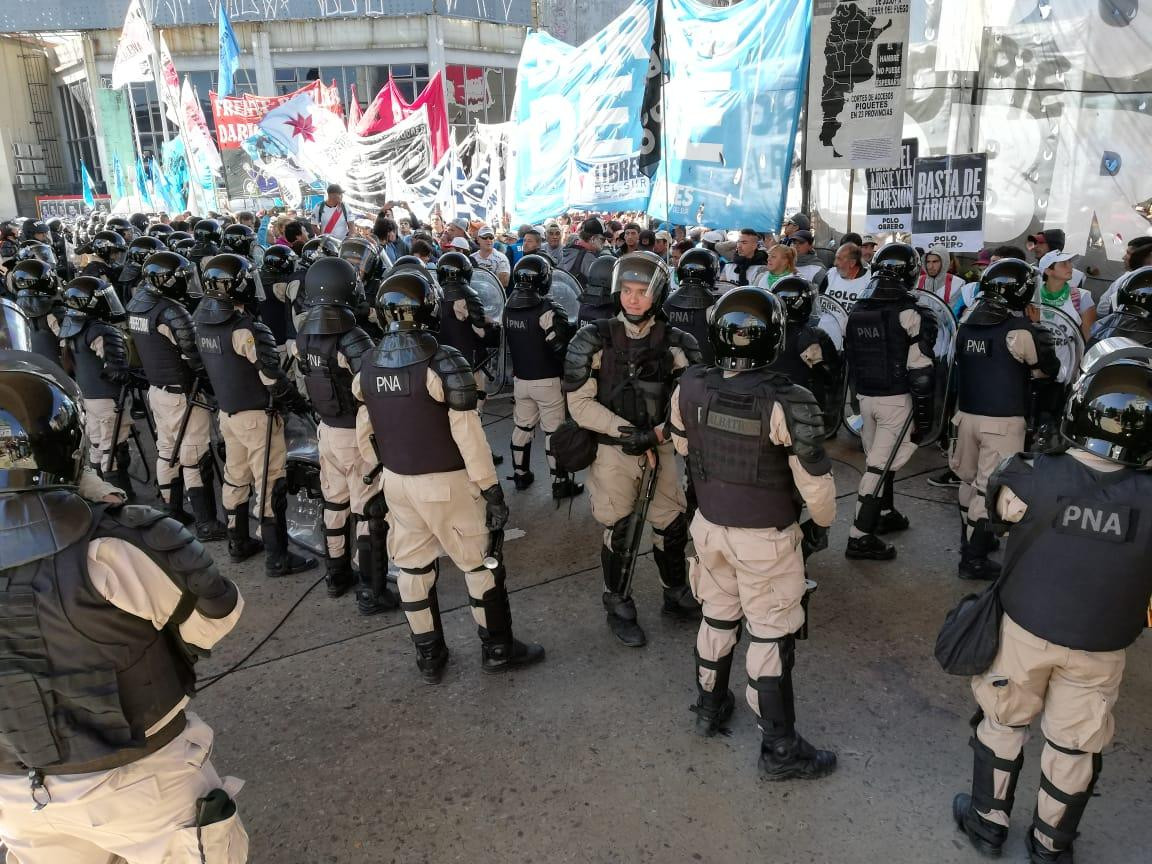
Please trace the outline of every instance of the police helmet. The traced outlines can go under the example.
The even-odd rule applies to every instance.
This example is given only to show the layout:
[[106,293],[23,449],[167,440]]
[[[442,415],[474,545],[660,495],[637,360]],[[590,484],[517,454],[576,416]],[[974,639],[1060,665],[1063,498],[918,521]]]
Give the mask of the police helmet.
[[549,292],[552,282],[552,266],[547,259],[540,255],[530,253],[519,260],[512,271],[511,280],[515,289],[531,292],[543,296]]
[[224,249],[247,258],[251,258],[256,239],[256,235],[250,227],[238,223],[229,225],[222,233],[222,245]]
[[771,288],[771,293],[779,299],[784,306],[787,322],[793,324],[805,324],[811,319],[815,302],[818,292],[811,282],[799,276],[787,276],[777,281]]
[[42,316],[48,312],[56,301],[59,288],[59,280],[56,269],[50,265],[38,260],[27,260],[16,263],[8,275],[11,290],[15,293],[17,303],[24,312],[34,317]]
[[608,256],[599,256],[590,264],[586,277],[586,286],[583,294],[590,298],[605,298],[611,294],[613,273],[615,266],[615,259]]
[[1122,357],[1110,360],[1106,358],[1091,368],[1075,382],[1065,407],[1061,428],[1062,435],[1073,445],[1113,462],[1135,468],[1152,468],[1152,352],[1149,359]]
[[38,235],[42,235],[46,238],[50,235],[51,231],[47,223],[41,220],[28,220],[24,226],[24,236],[30,239],[35,239]]
[[713,289],[720,267],[719,259],[715,252],[701,247],[697,247],[684,252],[676,268],[676,273],[678,284],[694,283],[702,284],[710,290]]
[[47,221],[47,224],[50,232],[54,235],[59,235],[63,233],[64,225],[62,220],[55,217]]
[[901,297],[914,290],[919,278],[921,264],[919,254],[912,245],[901,243],[889,243],[882,247],[875,253],[870,266],[872,278],[870,286],[871,296],[877,299],[893,299]]
[[220,245],[222,238],[222,230],[219,222],[214,219],[202,219],[197,221],[192,231],[192,235],[199,244],[205,244]]
[[0,351],[31,351],[31,340],[32,328],[27,316],[19,304],[7,298],[0,298]]
[[424,261],[415,255],[408,254],[399,257],[391,266],[389,273],[398,269],[414,269],[427,272],[428,268]]
[[302,248],[300,256],[301,264],[305,267],[309,267],[321,257],[339,257],[340,245],[334,238],[328,235],[324,235],[307,241]]
[[636,325],[653,317],[660,312],[668,293],[670,281],[670,271],[666,262],[654,253],[647,251],[638,251],[623,255],[615,262],[612,280],[612,295],[617,312],[623,311],[621,297],[626,284],[643,286],[643,295],[651,299],[651,306],[644,312],[635,316],[625,312],[625,318]]
[[11,492],[77,486],[87,461],[83,408],[78,388],[58,367],[44,359],[28,353],[6,353],[0,357],[0,491]]
[[165,237],[164,239],[169,249],[174,251],[177,244],[185,240],[195,241],[190,232],[174,230]]
[[145,214],[137,212],[132,214],[129,218],[129,222],[137,232],[139,234],[144,234],[147,232],[148,224],[148,218]]
[[436,279],[443,286],[466,284],[470,284],[473,273],[473,263],[468,256],[456,251],[452,251],[442,254],[436,264]]
[[[374,243],[362,238],[348,238],[339,245],[336,256],[350,265],[357,278],[366,281],[376,276],[379,268],[379,249]],[[336,271],[329,270],[329,276]]]
[[175,233],[171,225],[161,223],[157,223],[148,227],[147,232],[148,236],[156,237],[166,242],[171,234]]
[[290,247],[279,244],[274,244],[265,251],[262,263],[262,269],[278,275],[289,275],[296,270],[299,259]]
[[196,246],[196,240],[190,236],[186,236],[178,239],[171,244],[170,250],[189,258]]
[[16,254],[17,261],[28,260],[37,260],[57,267],[58,260],[54,249],[49,245],[40,241],[30,240],[23,243]]
[[160,239],[152,236],[141,236],[133,240],[127,249],[127,258],[128,262],[142,267],[149,257],[158,252],[164,251],[166,247]]
[[304,279],[304,296],[306,305],[339,305],[351,307],[355,302],[358,285],[358,275],[352,263],[340,258],[325,258],[318,261],[307,270]]
[[189,289],[197,283],[194,265],[182,255],[169,251],[161,251],[150,256],[142,267],[142,280],[146,290],[182,303],[189,294]]
[[439,328],[439,297],[427,273],[405,269],[388,275],[382,282],[376,298],[375,305],[379,322],[387,332],[412,331],[433,331]]
[[1127,274],[1117,291],[1116,301],[1115,305],[1125,313],[1131,315],[1144,318],[1152,318],[1152,266],[1146,266],[1137,269]]
[[129,243],[135,237],[135,230],[130,222],[126,219],[122,217],[110,217],[104,224],[104,229],[119,234],[125,242],[125,244]]
[[1005,306],[1014,311],[1023,311],[1032,299],[1034,291],[1036,272],[1027,262],[1012,258],[1005,258],[993,263],[985,270],[980,279],[980,288],[982,299],[991,303]]
[[90,245],[91,252],[110,266],[118,266],[123,263],[128,244],[122,235],[116,231],[102,230],[95,234]]
[[120,323],[127,317],[123,306],[113,287],[103,280],[93,276],[79,276],[69,282],[62,295],[63,304],[67,307],[69,316],[74,317],[89,318],[112,324]]
[[233,253],[222,253],[209,258],[203,266],[202,277],[203,292],[206,297],[241,304],[261,299],[255,281],[251,276],[252,264],[248,259]]
[[783,349],[786,329],[786,314],[783,302],[773,294],[758,287],[744,287],[731,290],[722,296],[713,307],[709,323],[709,340],[713,348],[716,365],[725,371],[745,371],[763,368],[775,361]]

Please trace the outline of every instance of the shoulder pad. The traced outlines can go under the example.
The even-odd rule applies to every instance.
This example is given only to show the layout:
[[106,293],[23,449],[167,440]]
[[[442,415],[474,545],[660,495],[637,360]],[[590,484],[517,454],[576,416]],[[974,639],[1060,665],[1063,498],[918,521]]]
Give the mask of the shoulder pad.
[[791,384],[783,385],[775,384],[775,393],[784,412],[792,443],[789,452],[800,460],[810,475],[818,476],[831,472],[831,463],[826,454],[823,444],[824,439],[823,410],[812,394],[805,388]]
[[474,411],[478,404],[478,394],[475,377],[471,366],[461,352],[452,346],[440,345],[431,360],[430,366],[443,382],[445,401],[450,409],[460,411]]
[[666,331],[669,346],[679,348],[684,352],[690,366],[701,363],[703,358],[698,342],[694,336],[673,326],[668,326]]
[[540,314],[551,311],[556,319],[563,318],[564,322],[568,323],[568,314],[565,308],[557,301],[553,298],[549,297],[545,299],[545,307]]
[[439,348],[437,341],[431,333],[391,332],[385,334],[373,353],[372,362],[382,368],[401,368],[426,361],[433,357]]
[[[166,514],[150,506],[124,504],[107,507],[104,512],[104,517],[119,525],[129,528],[145,528],[167,518]],[[178,527],[180,523],[172,520]]]
[[312,306],[306,313],[304,319],[298,327],[298,332],[303,334],[326,335],[342,334],[356,326],[355,314],[345,306],[327,306]]
[[998,324],[1007,319],[1011,313],[1005,306],[983,302],[977,302],[965,322],[977,326],[983,325],[985,326]]
[[579,389],[588,379],[591,373],[593,356],[603,349],[603,340],[598,322],[583,325],[570,340],[564,362],[563,391],[570,392]]
[[125,307],[127,312],[145,313],[153,309],[158,301],[158,296],[149,291],[145,290],[141,290],[136,292]]
[[665,305],[683,309],[706,309],[715,304],[716,298],[705,286],[697,282],[691,282],[680,285],[674,293],[665,301]]
[[239,313],[236,307],[232,304],[217,298],[205,297],[199,302],[193,317],[194,322],[211,325],[225,324]]
[[533,291],[514,290],[506,302],[505,308],[509,309],[530,308],[534,307],[540,304],[542,299],[538,294]]
[[0,554],[5,568],[14,567],[50,556],[81,540],[88,533],[93,521],[93,511],[90,505],[73,490],[51,490],[42,492],[0,493],[0,523],[5,527],[0,533]]

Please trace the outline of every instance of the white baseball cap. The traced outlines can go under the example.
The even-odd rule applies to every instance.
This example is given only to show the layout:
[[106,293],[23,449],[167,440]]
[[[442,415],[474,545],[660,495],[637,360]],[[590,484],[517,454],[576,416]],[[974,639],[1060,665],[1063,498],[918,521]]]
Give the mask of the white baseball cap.
[[468,240],[463,237],[457,237],[452,239],[450,246],[455,249],[461,250],[467,253],[471,251],[471,247]]
[[1072,260],[1079,256],[1073,253],[1060,250],[1054,250],[1045,254],[1040,260],[1039,265],[1039,269],[1041,273],[1045,272],[1056,263]]

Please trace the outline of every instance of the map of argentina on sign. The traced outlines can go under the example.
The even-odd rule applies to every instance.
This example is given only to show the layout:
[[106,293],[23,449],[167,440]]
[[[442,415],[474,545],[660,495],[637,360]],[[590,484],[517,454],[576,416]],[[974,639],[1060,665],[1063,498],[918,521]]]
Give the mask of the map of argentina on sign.
[[905,0],[814,0],[806,126],[806,165],[807,169],[894,168],[900,165],[907,62],[909,3]]

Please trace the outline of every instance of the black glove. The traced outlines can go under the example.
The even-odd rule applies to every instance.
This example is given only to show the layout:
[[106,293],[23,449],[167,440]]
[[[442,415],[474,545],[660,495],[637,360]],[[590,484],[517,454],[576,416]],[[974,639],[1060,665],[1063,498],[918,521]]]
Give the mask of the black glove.
[[301,414],[308,414],[311,410],[311,406],[307,399],[294,387],[289,386],[276,398],[276,402],[281,411],[288,413]]
[[511,513],[505,502],[503,491],[498,483],[482,491],[482,495],[486,503],[486,526],[489,531],[501,531],[507,524]]
[[805,560],[816,552],[827,548],[829,528],[817,525],[813,520],[809,519],[799,525],[803,535],[802,546],[802,553]]
[[621,428],[622,437],[617,439],[625,454],[632,456],[639,456],[658,446],[659,441],[654,430],[642,430],[635,427],[626,426]]
[[206,373],[200,375],[198,379],[199,383],[199,389],[200,393],[213,397],[215,396],[214,390],[211,381]]

